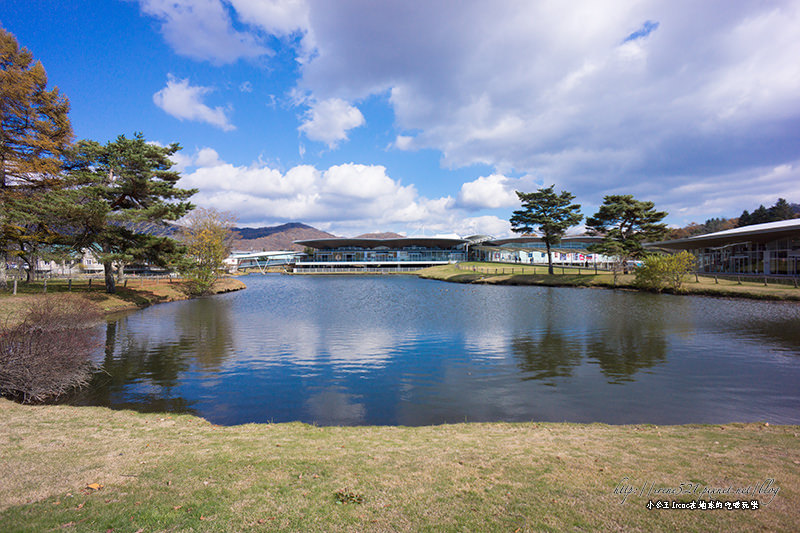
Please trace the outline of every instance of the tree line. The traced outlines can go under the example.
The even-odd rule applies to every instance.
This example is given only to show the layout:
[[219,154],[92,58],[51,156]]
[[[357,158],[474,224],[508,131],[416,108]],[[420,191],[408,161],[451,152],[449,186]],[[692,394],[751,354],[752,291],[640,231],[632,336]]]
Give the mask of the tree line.
[[231,217],[211,210],[200,210],[187,219],[190,224],[181,231],[182,242],[149,230],[183,218],[196,207],[188,200],[197,190],[178,188],[179,173],[173,170],[170,157],[181,148],[177,142],[164,147],[147,141],[140,132],[130,138],[121,135],[105,144],[90,140],[75,141],[69,117],[69,100],[56,88],[47,90],[47,77],[43,66],[27,49],[21,48],[12,34],[0,28],[0,289],[7,286],[7,264],[9,260],[23,263],[27,268],[27,280],[31,281],[38,259],[63,259],[89,250],[103,266],[106,291],[112,293],[116,291],[115,274],[121,275],[125,264],[141,262],[163,267],[179,267],[196,282],[195,289],[201,293],[210,287],[209,278],[215,278],[230,245]]
[[667,238],[678,239],[722,231],[733,228],[792,219],[800,217],[800,204],[790,203],[785,198],[778,198],[775,204],[768,208],[761,205],[751,213],[745,209],[739,217],[727,218],[711,218],[700,224],[693,222],[684,227],[671,229]]

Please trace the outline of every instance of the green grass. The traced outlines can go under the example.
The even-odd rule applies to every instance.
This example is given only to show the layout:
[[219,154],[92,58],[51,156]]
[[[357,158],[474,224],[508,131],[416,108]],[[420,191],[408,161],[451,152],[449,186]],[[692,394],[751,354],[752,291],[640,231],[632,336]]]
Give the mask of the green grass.
[[[3,530],[144,531],[522,531],[603,530],[651,531],[794,530],[800,515],[796,503],[800,495],[800,427],[757,424],[714,426],[620,426],[568,424],[464,424],[423,427],[317,427],[295,423],[219,427],[189,415],[164,415],[61,406],[23,406],[0,399],[0,521]],[[781,491],[758,511],[647,511],[647,498],[632,494],[624,504],[614,490],[626,476],[637,488],[646,481],[670,488],[687,482],[717,487],[753,485],[772,477]],[[94,482],[103,486],[98,491],[86,488]]]
[[[640,290],[634,285],[635,275],[619,275],[615,283],[613,274],[604,272],[594,273],[594,269],[556,267],[553,275],[548,275],[546,266],[517,266],[500,263],[483,263],[469,262],[456,265],[445,265],[427,268],[418,272],[419,277],[452,282],[512,285],[527,285],[618,288]],[[771,300],[787,300],[800,301],[800,288],[796,288],[792,285],[774,284],[765,285],[763,281],[749,280],[741,281],[726,279],[716,279],[712,276],[696,276],[691,275],[684,284],[682,293],[687,294]]]

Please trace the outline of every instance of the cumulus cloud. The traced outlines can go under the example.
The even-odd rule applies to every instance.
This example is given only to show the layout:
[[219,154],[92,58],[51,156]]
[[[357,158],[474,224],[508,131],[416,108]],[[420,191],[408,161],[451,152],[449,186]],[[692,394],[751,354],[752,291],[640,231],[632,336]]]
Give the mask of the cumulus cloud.
[[[678,193],[695,184],[728,183],[727,190],[747,189],[749,181],[762,184],[761,194],[775,198],[786,187],[759,178],[786,164],[795,169],[800,132],[800,2],[779,0],[770,3],[714,1],[677,3],[667,0],[642,2],[578,0],[571,2],[392,2],[273,0],[139,0],[143,11],[162,20],[162,32],[178,53],[221,63],[267,54],[264,33],[287,39],[302,67],[297,89],[303,106],[312,103],[299,128],[307,138],[335,147],[347,138],[348,131],[365,123],[354,103],[372,97],[387,98],[395,118],[392,148],[400,150],[434,149],[442,153],[442,166],[453,168],[486,163],[498,174],[531,173],[576,194],[584,206],[606,194],[631,192],[664,205],[679,206],[684,200],[698,209],[724,203],[712,187],[701,187],[695,196]],[[483,207],[476,190],[502,184],[487,180],[464,185],[455,202],[462,206]],[[729,208],[751,206],[730,202]]]
[[234,8],[238,17],[241,21],[258,27],[273,35],[282,36],[289,35],[295,32],[304,32],[308,26],[308,4],[303,0],[227,0]]
[[473,181],[464,183],[458,195],[458,204],[470,209],[491,208],[519,206],[519,200],[515,192],[519,185],[513,180],[502,175],[494,174],[484,177],[480,177]]
[[153,95],[153,100],[155,104],[169,114],[181,120],[187,120],[205,122],[226,131],[234,130],[235,126],[229,121],[228,114],[231,108],[219,107],[210,108],[203,101],[203,97],[214,90],[210,88],[199,86],[191,86],[188,79],[178,80],[170,74],[166,86]]
[[303,123],[298,129],[305,134],[308,139],[326,143],[329,148],[335,148],[339,142],[347,139],[347,132],[351,129],[361,126],[365,123],[364,117],[357,107],[352,106],[342,99],[333,98],[326,100],[312,103]]
[[232,63],[242,58],[254,58],[270,53],[269,49],[259,42],[257,38],[250,33],[234,29],[228,10],[220,0],[138,0],[142,12],[158,19],[162,23],[161,30],[165,39],[178,54],[200,60],[208,60],[216,64],[225,64]]
[[236,213],[240,225],[267,225],[299,220],[341,235],[353,235],[376,230],[406,232],[410,228],[418,234],[450,233],[454,231],[461,234],[487,233],[501,235],[508,233],[508,222],[493,216],[470,217],[450,196],[431,199],[421,196],[414,185],[405,185],[389,176],[384,166],[353,164],[335,165],[323,170],[310,165],[295,166],[283,172],[261,163],[244,166],[232,165],[222,160],[212,148],[203,148],[190,155],[172,156],[180,161],[183,174],[178,186],[200,190],[193,200],[196,204]]
[[[499,170],[535,173],[585,198],[626,191],[653,183],[665,185],[655,201],[673,202],[670,190],[698,181],[718,182],[726,176],[751,177],[795,159],[800,135],[800,41],[800,3],[786,0],[768,3],[728,2],[675,3],[667,1],[602,3],[589,0],[568,3],[502,2],[365,3],[345,0],[335,3],[311,2],[309,22],[318,54],[303,67],[300,86],[318,99],[340,98],[348,102],[388,93],[399,132],[393,146],[401,150],[427,148],[441,151],[445,167],[462,167],[481,162]],[[774,195],[779,188],[765,183],[764,194]],[[688,198],[696,205],[706,198]]]

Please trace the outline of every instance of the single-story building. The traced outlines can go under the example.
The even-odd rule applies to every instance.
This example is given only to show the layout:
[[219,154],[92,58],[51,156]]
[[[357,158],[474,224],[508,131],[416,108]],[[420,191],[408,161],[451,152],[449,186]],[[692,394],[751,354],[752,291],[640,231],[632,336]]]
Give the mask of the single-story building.
[[672,251],[687,250],[694,254],[698,261],[697,268],[699,272],[714,273],[777,275],[796,276],[800,274],[800,218],[740,227],[708,234],[647,244],[646,247]]

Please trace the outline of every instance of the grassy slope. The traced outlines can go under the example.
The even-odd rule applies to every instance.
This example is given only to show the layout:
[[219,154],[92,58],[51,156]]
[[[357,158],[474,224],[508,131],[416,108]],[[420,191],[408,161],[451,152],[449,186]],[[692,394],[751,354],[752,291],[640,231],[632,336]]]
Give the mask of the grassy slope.
[[[568,286],[585,287],[614,287],[613,275],[609,273],[602,273],[595,275],[591,269],[581,269],[580,274],[575,270],[567,269],[563,275],[558,267],[554,275],[548,275],[546,267],[524,267],[505,264],[477,263],[463,263],[459,269],[456,265],[446,265],[427,268],[418,272],[420,277],[445,281],[465,283],[480,283],[514,285]],[[773,284],[766,287],[763,282],[751,281],[744,281],[740,284],[734,280],[716,280],[712,277],[700,276],[697,282],[692,275],[684,284],[685,294],[777,300],[800,300],[800,290],[790,285],[781,285]],[[615,287],[635,290],[634,275],[620,275]]]
[[[141,308],[154,304],[185,299],[189,298],[181,281],[169,282],[165,280],[149,280],[141,279],[130,279],[127,286],[119,286],[115,295],[106,294],[101,280],[94,280],[90,289],[87,280],[74,281],[70,292],[90,300],[105,314]],[[16,321],[31,299],[43,297],[43,285],[40,281],[30,284],[19,284],[16,297],[9,291],[0,291],[0,320],[12,323]],[[214,293],[220,293],[243,289],[246,285],[237,279],[225,277],[219,280],[214,288]],[[68,286],[66,280],[48,280],[47,294],[67,292]]]
[[[695,426],[619,426],[567,424],[461,424],[414,428],[392,427],[317,427],[299,424],[268,424],[220,427],[189,415],[159,415],[63,406],[23,406],[0,399],[0,524],[13,524],[12,530],[43,531],[67,526],[79,531],[151,531],[162,530],[201,531],[284,530],[299,531],[458,531],[607,530],[646,531],[795,530],[800,514],[796,503],[800,497],[800,427],[755,425]],[[690,483],[716,487],[745,487],[773,478],[780,491],[767,506],[770,496],[760,495],[761,510],[646,510],[647,498],[632,494],[624,504],[614,490],[625,477],[638,488],[647,481],[666,488]],[[363,497],[363,503],[337,504],[337,492]],[[86,488],[92,482],[102,485],[99,491]],[[716,496],[722,500],[737,500],[735,496]]]

